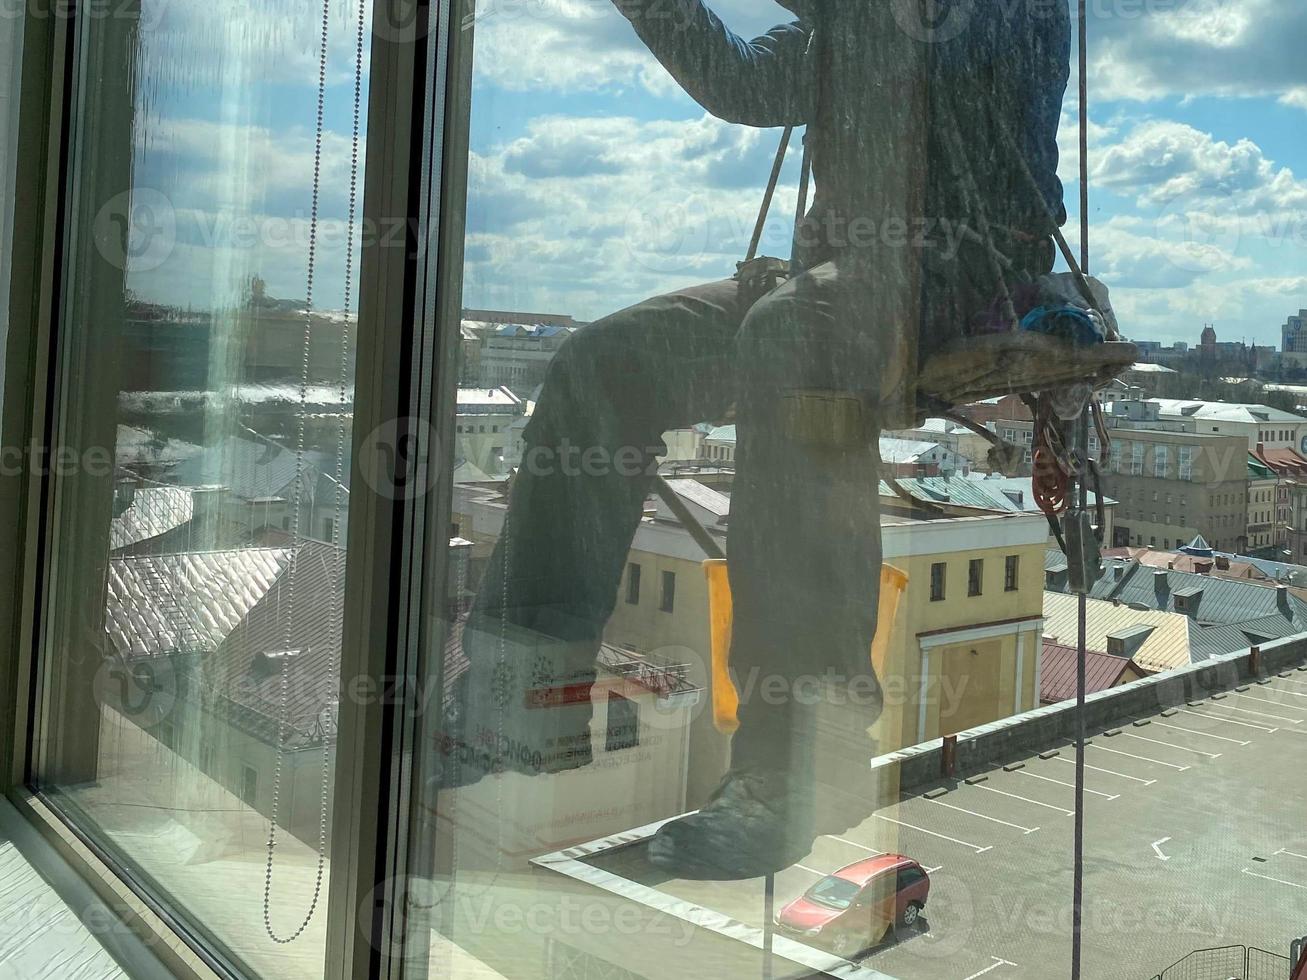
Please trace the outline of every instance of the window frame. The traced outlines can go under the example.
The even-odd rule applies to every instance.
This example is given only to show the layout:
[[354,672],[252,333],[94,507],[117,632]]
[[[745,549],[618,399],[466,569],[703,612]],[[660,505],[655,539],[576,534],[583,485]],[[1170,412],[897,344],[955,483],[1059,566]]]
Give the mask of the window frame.
[[[384,236],[365,236],[359,263],[358,330],[378,340],[357,346],[353,468],[341,679],[415,678],[434,639],[419,614],[424,596],[443,593],[446,549],[421,548],[436,532],[432,516],[450,512],[452,491],[425,479],[439,464],[431,445],[454,445],[457,333],[442,328],[457,320],[462,259],[462,218],[467,162],[468,98],[446,98],[449,83],[468,85],[472,30],[463,30],[469,0],[376,0],[373,4],[361,225],[406,227],[405,248]],[[84,832],[70,812],[30,785],[45,720],[37,709],[53,550],[59,530],[53,518],[59,479],[25,464],[0,471],[0,519],[15,530],[15,548],[0,549],[0,574],[18,585],[15,602],[0,604],[0,787],[25,831],[36,835],[82,889],[110,908],[126,927],[106,927],[101,938],[143,958],[140,975],[186,978],[235,977],[239,973],[179,909]],[[11,255],[10,323],[0,411],[3,445],[48,445],[61,424],[61,312],[67,288],[64,266],[80,231],[73,226],[78,179],[73,152],[80,95],[93,76],[83,35],[95,12],[75,7],[76,16],[47,16],[24,5],[12,241],[32,244]],[[402,918],[404,878],[419,825],[406,779],[414,745],[418,688],[412,684],[395,699],[342,699],[337,747],[330,884],[320,911],[326,923],[325,980],[413,980],[418,976]],[[370,489],[394,486],[394,473],[379,481],[382,453],[363,459],[357,449],[368,432],[386,434],[392,458],[406,460],[410,485],[438,487],[423,501]],[[401,437],[420,443],[412,457],[396,451]]]
[[1019,579],[1020,559],[1020,555],[1009,555],[1005,557],[1005,570],[1004,591],[1009,593],[1019,591]]
[[947,591],[947,562],[937,562],[930,565],[930,602],[946,601]]

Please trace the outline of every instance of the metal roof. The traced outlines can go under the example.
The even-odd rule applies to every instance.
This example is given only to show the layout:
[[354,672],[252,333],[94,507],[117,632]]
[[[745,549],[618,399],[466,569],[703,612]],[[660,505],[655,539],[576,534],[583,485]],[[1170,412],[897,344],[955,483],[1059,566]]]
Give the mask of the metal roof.
[[[1044,640],[1040,661],[1040,699],[1042,703],[1051,704],[1076,697],[1078,679],[1077,675],[1078,651],[1076,647]],[[1131,660],[1098,651],[1086,650],[1086,694],[1093,693],[1116,686],[1131,664]]]
[[288,562],[290,551],[279,548],[246,548],[220,551],[110,558],[108,574],[105,628],[116,652],[127,657],[153,657],[176,652],[210,652],[217,648],[267,592]]
[[[950,477],[931,477],[901,478],[896,481],[915,497],[927,502],[944,503],[1018,513],[1041,513],[1032,493],[1032,482],[1030,478],[1008,478],[978,479],[954,476]],[[1087,490],[1090,507],[1096,506],[1096,495]],[[1105,505],[1114,505],[1116,501],[1104,495]],[[882,489],[882,495],[891,492],[886,484]]]
[[[1153,631],[1135,653],[1133,660],[1142,670],[1151,673],[1173,669],[1190,663],[1189,638],[1190,621],[1183,614],[1155,611],[1142,611],[1100,600],[1090,599],[1086,604],[1086,650],[1107,650],[1107,636],[1140,625],[1154,626]],[[1045,635],[1062,644],[1074,645],[1078,643],[1078,603],[1075,595],[1046,591],[1044,597]]]
[[125,511],[112,519],[110,529],[110,548],[114,551],[161,535],[190,521],[193,515],[193,497],[190,488],[172,487],[142,487],[133,490],[131,502]]
[[1299,423],[1307,421],[1303,416],[1259,404],[1209,402],[1193,399],[1175,399],[1154,398],[1147,400],[1159,406],[1159,413],[1163,416],[1173,416],[1192,417],[1207,420],[1256,424],[1265,423]]
[[1202,589],[1201,595],[1190,600],[1188,613],[1198,623],[1204,625],[1232,625],[1267,618],[1279,619],[1286,635],[1307,631],[1307,603],[1286,591],[1249,580],[1221,578],[1175,570],[1158,569],[1137,563],[1109,560],[1105,565],[1105,573],[1094,585],[1091,596],[1101,599],[1118,599],[1124,603],[1135,603],[1159,610],[1173,610],[1175,594],[1196,586]]
[[[257,441],[232,434],[213,446],[206,447],[198,455],[180,462],[172,470],[170,481],[186,487],[222,486],[229,488],[238,497],[246,500],[274,496],[289,496],[289,489],[295,481],[297,466],[295,453],[269,440]],[[320,473],[327,471],[325,454],[306,451],[303,473],[306,487],[312,486]],[[334,472],[334,458],[329,469]]]

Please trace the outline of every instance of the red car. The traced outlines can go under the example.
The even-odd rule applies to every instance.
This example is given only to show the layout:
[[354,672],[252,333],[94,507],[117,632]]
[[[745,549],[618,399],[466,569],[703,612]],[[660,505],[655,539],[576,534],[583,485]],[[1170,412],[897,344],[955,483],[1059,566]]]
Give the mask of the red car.
[[820,880],[801,896],[784,907],[776,917],[775,924],[782,933],[809,941],[816,941],[841,956],[851,956],[880,942],[892,926],[914,926],[926,904],[930,888],[929,874],[919,863],[903,855],[887,853],[851,864]]

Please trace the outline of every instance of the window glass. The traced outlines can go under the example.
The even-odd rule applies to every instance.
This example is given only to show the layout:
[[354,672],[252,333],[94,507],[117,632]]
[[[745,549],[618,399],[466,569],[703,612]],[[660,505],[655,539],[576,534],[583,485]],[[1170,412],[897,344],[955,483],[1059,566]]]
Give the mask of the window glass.
[[[1282,950],[1291,934],[1290,888],[1266,903],[1252,852],[1294,847],[1291,832],[1220,819],[1218,806],[1185,807],[1256,736],[1293,741],[1290,730],[1257,733],[1254,680],[1241,674],[1214,703],[1193,691],[1249,650],[1249,623],[1297,632],[1307,611],[1268,600],[1277,571],[1208,554],[1241,534],[1248,454],[1275,421],[1266,384],[1300,371],[1268,349],[1301,281],[1300,250],[1249,231],[1290,227],[1300,207],[1291,44],[1303,19],[1268,3],[1234,20],[1211,5],[1090,5],[1089,118],[1081,130],[1073,3],[624,1],[481,10],[457,20],[474,65],[452,88],[450,118],[466,121],[470,146],[449,149],[464,197],[440,244],[458,302],[438,328],[461,349],[459,398],[501,384],[513,399],[502,459],[447,445],[439,492],[473,549],[467,601],[431,610],[450,630],[434,650],[440,705],[420,721],[432,757],[415,764],[418,807],[434,822],[411,905],[432,911],[416,958],[451,975],[792,977],[867,972],[901,979],[1064,976],[1077,949],[1083,976],[1156,976],[1205,944],[1168,921],[1177,880],[1195,910],[1226,909],[1220,940]],[[842,931],[841,907],[879,874],[892,886],[899,854],[921,864],[924,907],[877,936]],[[1180,529],[1167,508],[1199,466],[1205,483]],[[1079,934],[1071,922],[1076,835],[1088,853]],[[1083,499],[1080,488],[1129,508],[1122,528]],[[1113,915],[1124,894],[1165,913]],[[1193,327],[1192,308],[1219,306],[1218,324]],[[1099,474],[1077,471],[1095,447],[1111,461]],[[1076,714],[1080,664],[1093,711]],[[1121,828],[1156,824],[1148,839],[1124,840]],[[664,916],[685,929],[674,942],[657,933]],[[643,604],[638,599],[636,566],[651,570]],[[1088,592],[1081,650],[1078,594]]]
[[[312,978],[324,975],[346,552],[369,41],[370,5],[146,1],[77,7],[67,186],[69,220],[57,339],[59,391],[50,547],[51,582],[44,613],[36,784],[73,823],[235,976]],[[0,33],[22,21],[3,16]]]

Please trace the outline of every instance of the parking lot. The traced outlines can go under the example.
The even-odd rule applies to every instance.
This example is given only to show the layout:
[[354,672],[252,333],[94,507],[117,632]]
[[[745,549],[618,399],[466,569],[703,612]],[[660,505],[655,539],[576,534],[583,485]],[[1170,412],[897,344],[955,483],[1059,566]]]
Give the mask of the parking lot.
[[[1299,668],[1146,717],[1120,719],[1114,727],[1092,733],[1086,748],[1084,939],[1083,975],[1088,978],[1150,978],[1195,949],[1240,944],[1287,956],[1290,940],[1307,932],[1307,669]],[[844,835],[821,837],[804,861],[776,875],[777,909],[829,872],[876,853],[898,851],[916,859],[931,872],[932,892],[919,928],[868,953],[861,964],[900,979],[1044,978],[1069,975],[1075,758],[1073,745],[1056,744],[1026,758],[996,762],[992,770],[969,778],[918,786]],[[660,891],[759,928],[763,923],[763,889],[760,881],[717,883],[660,880],[642,861],[639,847],[591,861]]]

